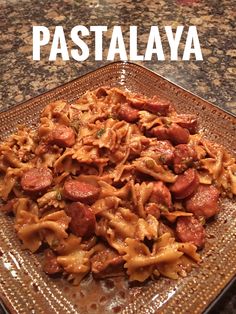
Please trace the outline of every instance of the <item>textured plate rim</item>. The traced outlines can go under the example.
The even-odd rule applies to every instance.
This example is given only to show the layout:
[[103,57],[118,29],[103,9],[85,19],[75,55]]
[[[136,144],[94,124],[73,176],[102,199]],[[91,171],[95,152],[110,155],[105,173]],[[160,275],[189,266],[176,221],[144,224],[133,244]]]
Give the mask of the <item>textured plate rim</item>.
[[[70,85],[70,84],[87,76],[89,76],[93,73],[103,69],[111,67],[114,65],[124,66],[128,64],[132,67],[137,67],[149,72],[150,73],[155,76],[158,77],[188,94],[195,98],[201,100],[209,108],[213,108],[217,111],[224,114],[226,116],[222,116],[223,120],[227,115],[231,123],[236,124],[236,115],[222,108],[217,105],[212,103],[184,88],[152,70],[151,70],[144,66],[134,62],[124,61],[119,61],[115,62],[112,62],[105,65],[97,68],[73,79],[50,90],[44,92],[38,95],[4,110],[0,112],[0,117],[13,111],[33,101],[35,101],[45,95],[49,95],[53,94],[56,90],[60,90],[62,87],[66,87]],[[236,274],[235,272],[222,281],[221,284],[218,284],[218,288],[213,300],[208,299],[203,309],[205,313],[205,311],[209,312],[209,310],[220,298],[224,294],[224,290],[227,290],[227,287],[231,285],[231,282],[233,282]],[[0,291],[0,298],[2,299],[3,303],[11,313],[17,313],[12,306],[9,298]]]

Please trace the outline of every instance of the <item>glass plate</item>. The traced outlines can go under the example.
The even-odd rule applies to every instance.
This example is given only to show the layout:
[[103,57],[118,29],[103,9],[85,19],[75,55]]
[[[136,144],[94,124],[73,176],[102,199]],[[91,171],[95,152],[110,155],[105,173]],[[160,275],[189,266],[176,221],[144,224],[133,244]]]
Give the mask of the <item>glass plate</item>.
[[[236,221],[235,200],[224,200],[221,205],[222,209],[217,219],[209,223],[207,227],[208,236],[206,245],[202,253],[202,261],[200,267],[195,268],[187,277],[176,280],[171,280],[163,278],[137,285],[128,283],[124,278],[108,279],[96,281],[89,277],[84,280],[80,286],[74,287],[64,279],[58,278],[50,278],[42,272],[40,259],[41,255],[22,250],[21,245],[14,232],[12,218],[0,214],[0,295],[4,302],[12,313],[133,313],[179,313],[200,313],[210,304],[233,277],[236,272],[236,243],[235,239]],[[179,112],[197,114],[202,129],[209,138],[225,146],[231,153],[235,153],[236,143],[235,138],[236,118],[204,100],[179,87],[147,69],[136,64],[125,62],[116,62],[101,68],[41,95],[0,114],[0,139],[2,140],[16,129],[17,124],[25,124],[35,129],[42,108],[52,101],[59,99],[65,99],[72,102],[86,91],[104,85],[120,87],[135,92],[140,92],[150,97],[156,94],[173,102]]]

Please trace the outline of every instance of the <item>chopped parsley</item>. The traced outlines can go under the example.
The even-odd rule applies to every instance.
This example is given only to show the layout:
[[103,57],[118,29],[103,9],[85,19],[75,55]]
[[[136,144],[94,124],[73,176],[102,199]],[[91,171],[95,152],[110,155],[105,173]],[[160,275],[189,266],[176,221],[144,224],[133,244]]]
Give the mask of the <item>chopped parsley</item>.
[[162,155],[159,157],[159,161],[164,164],[166,163],[166,159],[165,155]]
[[101,137],[105,132],[105,128],[101,128],[101,129],[97,131],[96,136],[97,138],[101,138]]
[[62,200],[62,196],[60,192],[61,191],[57,191],[56,198],[59,202],[60,201]]

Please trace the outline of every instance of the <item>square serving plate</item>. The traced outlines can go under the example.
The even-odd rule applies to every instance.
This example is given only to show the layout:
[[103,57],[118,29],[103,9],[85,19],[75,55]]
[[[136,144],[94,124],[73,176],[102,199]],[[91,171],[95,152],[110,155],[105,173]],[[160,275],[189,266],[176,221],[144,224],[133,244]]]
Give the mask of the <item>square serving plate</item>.
[[[12,218],[0,214],[0,296],[11,313],[40,313],[44,314],[59,313],[138,313],[187,314],[202,313],[236,274],[236,243],[235,239],[236,223],[236,215],[235,200],[223,200],[221,204],[222,209],[217,219],[209,223],[207,229],[208,236],[206,245],[202,253],[202,261],[199,267],[193,269],[187,277],[176,280],[161,278],[155,281],[149,281],[143,284],[129,284],[124,278],[108,279],[96,281],[89,277],[84,280],[80,286],[74,287],[64,279],[58,278],[50,278],[42,272],[40,259],[41,255],[22,250],[20,242],[16,236],[13,227]],[[145,68],[138,65],[126,62],[116,62],[101,68],[41,95],[0,114],[0,140],[2,140],[16,129],[17,124],[24,124],[36,128],[40,112],[49,102],[59,99],[65,99],[71,102],[76,99],[86,91],[103,85],[120,87],[135,92],[143,93],[148,96],[158,95],[173,102],[179,112],[197,114],[201,128],[208,138],[224,145],[231,153],[235,154],[236,144],[235,138],[236,130],[236,118],[204,100],[183,89]]]

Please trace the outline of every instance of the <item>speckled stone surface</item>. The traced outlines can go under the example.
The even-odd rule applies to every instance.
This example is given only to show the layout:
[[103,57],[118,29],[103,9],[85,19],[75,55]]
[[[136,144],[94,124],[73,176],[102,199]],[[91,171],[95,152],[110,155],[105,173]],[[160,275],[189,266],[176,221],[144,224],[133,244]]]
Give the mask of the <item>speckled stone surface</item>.
[[[119,1],[95,0],[78,1],[68,0],[63,1],[21,0],[0,0],[0,24],[1,28],[0,43],[0,111],[5,110],[23,101],[40,94],[108,63],[106,58],[110,40],[112,26],[121,25],[126,43],[129,39],[129,25],[138,25],[138,39],[139,53],[145,52],[150,26],[159,25],[166,61],[158,61],[153,57],[152,61],[138,62],[185,88],[229,111],[236,114],[236,99],[235,95],[236,75],[236,52],[235,29],[236,13],[234,0],[171,0],[167,1],[149,0],[142,1],[138,0]],[[94,61],[94,36],[85,39],[90,49],[90,56],[85,62],[69,61],[64,61],[59,58],[54,62],[48,61],[50,50],[50,44],[41,49],[41,61],[33,61],[32,54],[32,25],[43,25],[49,27],[52,35],[55,25],[62,25],[66,34],[68,47],[73,49],[73,44],[69,36],[72,27],[79,25],[89,26],[94,25],[106,25],[109,30],[104,37],[104,56],[103,61]],[[166,24],[171,26],[184,25],[186,30],[189,25],[196,25],[203,54],[203,61],[170,61],[169,46],[163,31]],[[214,313],[236,313],[235,284],[214,310]],[[185,40],[181,40],[180,51],[182,57]]]
[[[151,25],[159,25],[161,34],[164,52],[166,57],[166,61],[158,61],[153,57],[152,61],[141,62],[142,64],[183,87],[212,102],[236,114],[236,100],[234,90],[236,79],[236,56],[235,27],[235,0],[210,0],[206,1],[194,0],[171,0],[167,1],[149,0],[144,1],[96,0],[79,1],[67,0],[63,1],[15,0],[0,0],[0,22],[2,33],[0,39],[0,49],[1,53],[0,64],[1,77],[0,96],[0,112],[16,104],[28,99],[101,66],[109,62],[106,59],[111,34],[111,30],[114,25],[122,25],[125,40],[129,41],[129,25],[138,25],[138,44],[141,54],[145,51],[148,36]],[[63,62],[60,57],[54,62],[49,60],[50,44],[42,48],[41,61],[32,61],[32,25],[45,25],[52,31],[56,25],[62,25],[67,36],[68,48],[73,47],[73,43],[69,38],[70,29],[76,25],[83,25],[88,27],[92,25],[107,25],[109,30],[104,37],[104,61],[94,62],[94,36],[88,37],[86,41],[90,48],[90,57],[82,63],[72,60]],[[163,31],[166,24],[174,27],[185,24],[186,30],[189,25],[196,25],[198,32],[203,54],[203,61],[169,61],[169,46]],[[180,56],[182,56],[185,40],[181,40]]]

